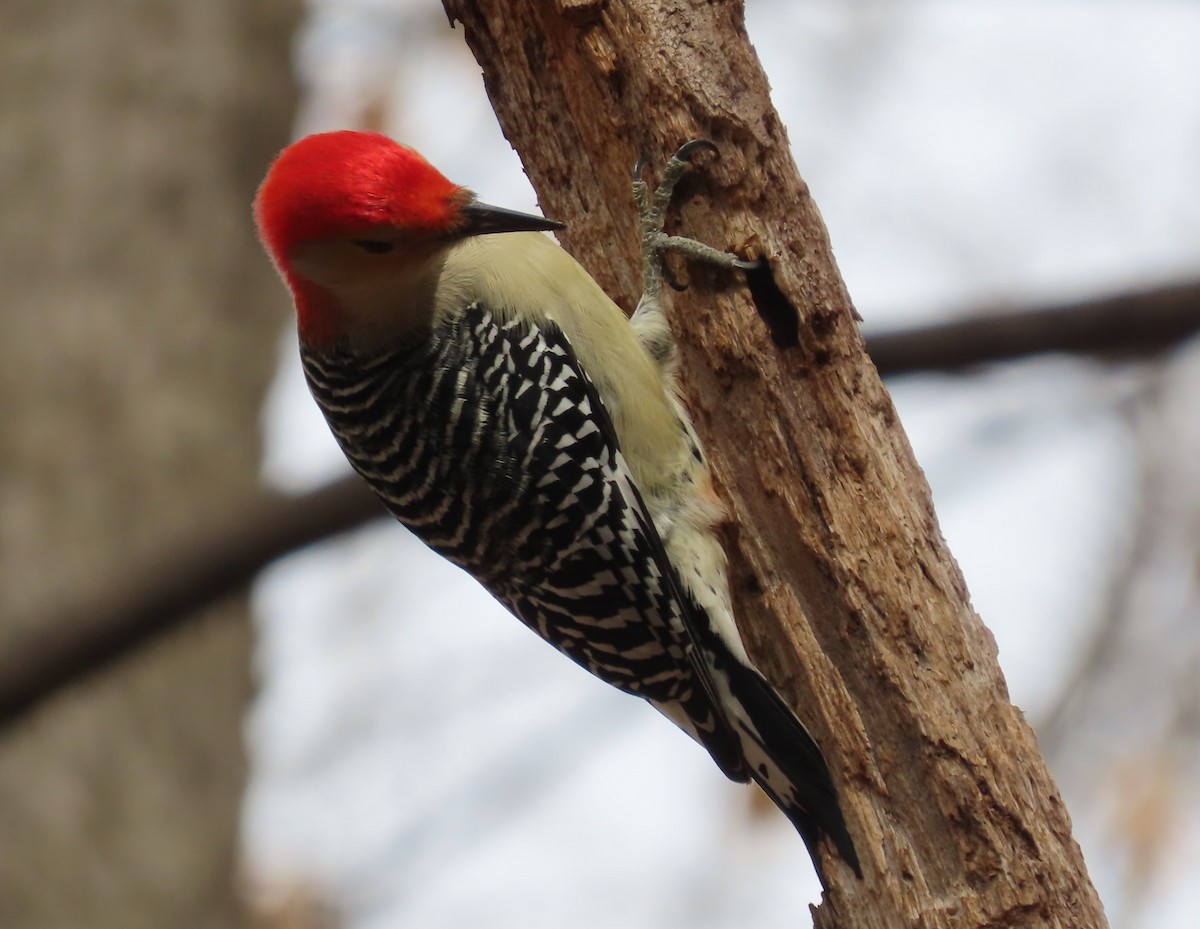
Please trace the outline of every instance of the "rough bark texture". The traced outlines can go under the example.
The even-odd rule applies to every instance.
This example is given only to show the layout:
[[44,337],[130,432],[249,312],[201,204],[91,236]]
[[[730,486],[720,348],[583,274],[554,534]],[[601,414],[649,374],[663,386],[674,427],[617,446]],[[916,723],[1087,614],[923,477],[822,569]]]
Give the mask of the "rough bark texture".
[[503,127],[524,161],[547,214],[570,224],[562,239],[610,293],[631,308],[639,287],[635,220],[629,197],[629,166],[642,155],[658,160],[694,136],[714,139],[723,155],[687,182],[677,198],[680,230],[708,242],[770,256],[781,293],[803,312],[799,347],[777,348],[741,285],[691,268],[692,288],[668,310],[682,347],[684,386],[732,517],[728,536],[738,616],[764,669],[799,708],[830,760],[865,871],[861,883],[842,864],[827,864],[832,886],[814,918],[819,927],[1097,927],[1106,924],[1064,809],[1027,723],[1009,702],[993,639],[970,606],[963,579],[938,530],[928,488],[875,370],[865,355],[854,311],[833,260],[824,224],[793,162],[763,74],[744,31],[741,3],[704,0],[444,0],[449,15],[463,24]]
[[[274,339],[286,311],[276,282],[261,258],[247,214],[255,184],[273,151],[285,142],[293,104],[287,51],[298,10],[293,0],[150,4],[126,0],[89,5],[58,0],[7,3],[0,41],[0,104],[6,128],[0,140],[0,277],[3,281],[4,359],[0,366],[3,426],[0,430],[0,652],[38,635],[42,621],[87,598],[103,599],[129,566],[163,564],[163,543],[204,533],[246,501],[257,499],[258,407],[272,368]],[[0,924],[8,929],[226,927],[237,923],[237,823],[243,788],[242,715],[250,689],[250,626],[241,599],[206,609],[206,619],[74,687],[4,731],[0,746]]]

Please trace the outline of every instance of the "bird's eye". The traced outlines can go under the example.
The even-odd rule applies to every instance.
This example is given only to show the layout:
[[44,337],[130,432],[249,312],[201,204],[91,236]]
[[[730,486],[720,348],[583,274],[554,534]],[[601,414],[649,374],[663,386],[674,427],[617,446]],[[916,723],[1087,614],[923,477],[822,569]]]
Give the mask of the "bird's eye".
[[393,250],[396,244],[392,242],[368,239],[355,239],[351,240],[354,245],[371,254],[384,254]]

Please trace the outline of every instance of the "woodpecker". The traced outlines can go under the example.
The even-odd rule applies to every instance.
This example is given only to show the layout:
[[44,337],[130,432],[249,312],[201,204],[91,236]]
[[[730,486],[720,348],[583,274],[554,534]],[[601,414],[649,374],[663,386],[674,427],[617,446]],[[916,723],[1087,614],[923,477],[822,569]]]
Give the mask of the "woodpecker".
[[859,865],[823,755],[804,727],[749,659],[733,619],[724,554],[715,530],[723,515],[701,447],[676,388],[676,347],[659,301],[663,253],[671,250],[722,267],[748,269],[754,264],[700,243],[663,234],[663,218],[675,185],[705,141],[688,142],[669,162],[653,192],[635,168],[633,189],[641,221],[644,294],[630,319],[546,232],[562,228],[558,222],[481,203],[471,191],[448,180],[416,152],[376,133],[341,131],[305,137],[280,153],[258,191],[254,208],[260,238],[295,300],[302,361],[309,387],[346,456],[394,516],[437,552],[466,570],[530,629],[603,681],[649,702],[704,747],[731,780],[755,780],[798,829],[824,882],[817,845],[824,836],[860,877]]

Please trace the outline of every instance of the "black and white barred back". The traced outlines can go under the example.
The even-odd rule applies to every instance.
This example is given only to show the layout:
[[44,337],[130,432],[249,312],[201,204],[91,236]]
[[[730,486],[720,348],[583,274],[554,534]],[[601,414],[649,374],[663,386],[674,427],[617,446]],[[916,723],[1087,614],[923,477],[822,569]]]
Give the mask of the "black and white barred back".
[[682,705],[721,766],[734,765],[737,751],[725,729],[687,653],[694,647],[678,588],[595,391],[558,326],[498,319],[476,304],[442,329],[425,329],[401,345],[363,356],[344,346],[322,354],[302,346],[302,360],[310,388],[353,467],[369,482],[391,512],[433,549],[465,569],[538,634],[605,682],[658,703]]

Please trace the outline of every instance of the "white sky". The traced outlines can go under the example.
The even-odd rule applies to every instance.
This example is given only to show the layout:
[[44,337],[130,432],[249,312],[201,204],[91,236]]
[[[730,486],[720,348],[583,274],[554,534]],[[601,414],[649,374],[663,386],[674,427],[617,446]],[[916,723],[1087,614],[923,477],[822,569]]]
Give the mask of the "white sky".
[[[648,708],[599,684],[530,634],[464,578],[389,523],[274,567],[258,587],[263,691],[248,726],[254,768],[245,828],[249,867],[262,886],[312,885],[357,929],[391,926],[762,927],[805,925],[818,888],[802,844],[781,817],[747,818],[747,790],[726,783],[702,751]],[[1079,296],[1197,274],[1200,224],[1200,6],[1182,2],[801,2],[749,0],[749,32],[767,69],[801,169],[830,227],[838,259],[869,330],[988,307]],[[909,435],[933,486],[942,527],[966,574],[976,606],[996,636],[1014,699],[1034,719],[1048,706],[1091,618],[1129,515],[1133,464],[1126,427],[1112,409],[1131,384],[1095,365],[1040,358],[976,377],[918,377],[890,385]],[[390,131],[490,202],[533,209],[534,197],[491,115],[473,63],[434,0],[317,1],[298,59],[311,91],[299,121],[301,133],[355,123],[364,88],[394,80]],[[280,377],[265,413],[267,481],[296,489],[321,483],[345,467],[301,381],[291,333],[282,340]],[[1200,903],[1194,842],[1154,888],[1155,904],[1127,925],[1190,928]],[[1106,850],[1104,823],[1080,817],[1096,805],[1067,793],[1079,837],[1111,916],[1122,913],[1120,858]]]

